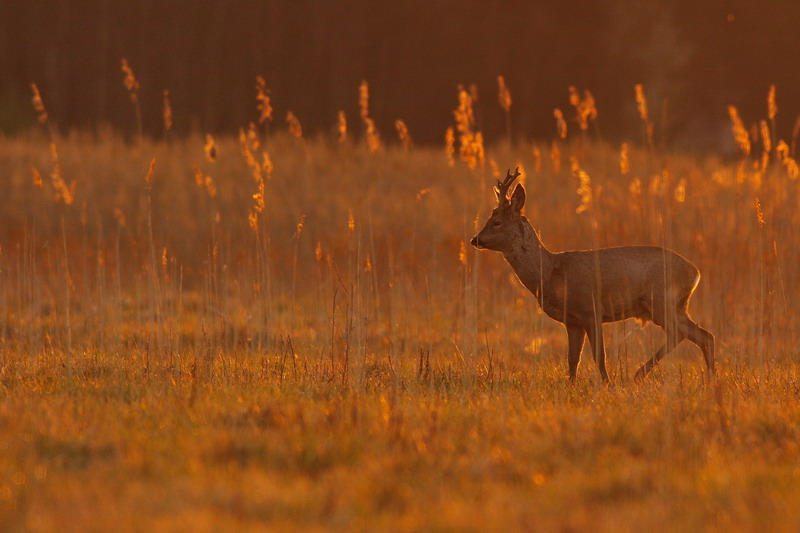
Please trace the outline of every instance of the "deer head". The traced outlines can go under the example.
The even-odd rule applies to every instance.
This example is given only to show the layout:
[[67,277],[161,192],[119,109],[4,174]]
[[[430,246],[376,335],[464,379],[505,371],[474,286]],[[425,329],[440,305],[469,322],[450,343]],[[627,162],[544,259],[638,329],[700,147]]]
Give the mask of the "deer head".
[[518,183],[509,199],[508,190],[514,181],[520,174],[518,167],[513,174],[509,171],[502,182],[498,180],[494,189],[498,200],[498,204],[481,230],[470,242],[474,246],[479,249],[488,249],[503,252],[509,251],[513,246],[523,238],[523,230],[521,210],[525,203],[526,195],[524,187]]

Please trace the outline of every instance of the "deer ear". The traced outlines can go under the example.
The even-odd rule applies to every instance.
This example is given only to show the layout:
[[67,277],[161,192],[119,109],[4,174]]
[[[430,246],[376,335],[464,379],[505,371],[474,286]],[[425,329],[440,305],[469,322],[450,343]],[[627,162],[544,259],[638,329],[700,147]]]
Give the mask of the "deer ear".
[[523,206],[524,206],[526,198],[526,193],[524,187],[519,183],[515,188],[510,201],[511,207],[514,211],[521,212]]

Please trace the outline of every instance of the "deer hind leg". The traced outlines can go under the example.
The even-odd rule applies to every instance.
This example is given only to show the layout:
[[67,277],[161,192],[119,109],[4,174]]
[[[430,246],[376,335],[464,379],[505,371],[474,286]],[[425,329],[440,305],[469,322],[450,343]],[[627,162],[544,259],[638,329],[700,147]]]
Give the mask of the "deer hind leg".
[[665,330],[667,337],[665,344],[656,352],[654,356],[643,364],[637,371],[635,375],[635,380],[642,380],[650,373],[657,363],[678,345],[686,336],[676,322],[667,327],[661,325]]
[[663,346],[647,361],[637,370],[634,379],[638,381],[644,379],[662,359],[678,345],[684,339],[689,335],[687,329],[681,318],[686,317],[685,313],[678,311],[677,316],[673,315],[668,317],[669,313],[665,313],[663,307],[659,305],[655,305],[653,311],[653,322],[662,327],[667,335],[667,339]]
[[569,376],[570,382],[576,381],[577,369],[580,363],[581,353],[586,335],[583,327],[576,325],[571,325],[567,324],[566,326],[568,337],[569,350],[568,353]]
[[715,376],[715,340],[714,335],[701,327],[687,316],[680,318],[680,326],[685,332],[686,337],[698,346],[702,352],[709,372],[711,376]]

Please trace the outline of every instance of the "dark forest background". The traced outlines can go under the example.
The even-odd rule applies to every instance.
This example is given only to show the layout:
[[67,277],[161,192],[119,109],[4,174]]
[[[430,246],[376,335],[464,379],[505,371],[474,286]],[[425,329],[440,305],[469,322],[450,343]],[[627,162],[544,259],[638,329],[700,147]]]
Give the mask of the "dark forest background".
[[506,120],[497,103],[497,74],[504,75],[512,93],[513,134],[516,139],[549,138],[554,134],[553,108],[559,107],[569,114],[568,85],[593,91],[599,111],[598,126],[603,138],[640,140],[633,85],[643,83],[660,137],[671,146],[687,149],[718,149],[730,143],[726,105],[735,104],[748,124],[765,116],[768,86],[777,85],[779,137],[789,137],[800,108],[800,1],[705,0],[489,1],[294,0],[290,1],[84,0],[0,0],[0,131],[13,134],[34,124],[29,84],[37,81],[52,117],[62,131],[110,125],[127,133],[134,129],[133,113],[121,80],[120,57],[127,57],[139,80],[145,133],[162,136],[161,107],[163,89],[170,90],[176,131],[232,132],[255,118],[255,76],[263,74],[272,93],[276,126],[284,129],[283,117],[290,108],[308,133],[331,131],[341,108],[355,125],[358,117],[358,85],[363,78],[370,82],[371,111],[384,137],[393,137],[392,121],[403,118],[417,143],[440,142],[456,105],[456,85],[477,83],[481,125],[489,142],[503,138]]

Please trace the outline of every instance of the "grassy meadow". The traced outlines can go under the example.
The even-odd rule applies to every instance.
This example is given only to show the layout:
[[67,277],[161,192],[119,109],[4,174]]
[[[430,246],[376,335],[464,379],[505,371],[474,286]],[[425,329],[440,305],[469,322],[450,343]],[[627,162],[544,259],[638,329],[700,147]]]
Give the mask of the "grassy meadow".
[[[738,155],[692,157],[660,149],[645,113],[636,144],[611,144],[570,121],[565,139],[482,144],[462,98],[451,133],[454,147],[419,147],[373,128],[364,102],[361,118],[325,136],[304,136],[298,120],[244,128],[241,136],[123,137],[111,131],[59,134],[37,106],[44,126],[23,136],[0,138],[0,175],[5,183],[0,208],[0,526],[3,531],[692,531],[796,531],[800,526],[800,372],[798,296],[800,292],[800,182],[792,172],[792,150],[740,126]],[[498,254],[474,251],[467,243],[493,207],[494,176],[519,164],[528,193],[526,215],[552,251],[630,244],[666,245],[698,265],[703,275],[690,307],[694,319],[717,336],[718,379],[708,379],[699,349],[684,342],[641,384],[632,374],[662,344],[663,331],[629,321],[605,326],[611,387],[603,388],[587,348],[576,385],[568,385],[564,327],[546,317]]]

